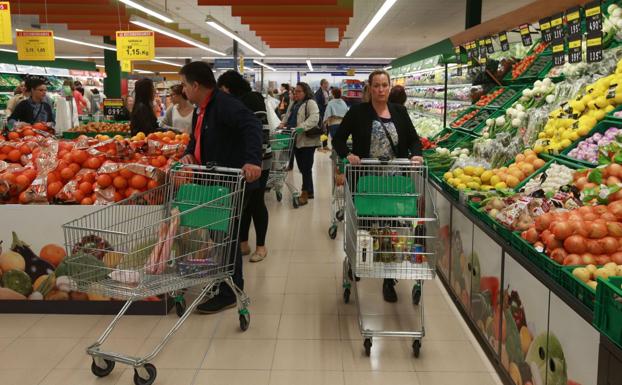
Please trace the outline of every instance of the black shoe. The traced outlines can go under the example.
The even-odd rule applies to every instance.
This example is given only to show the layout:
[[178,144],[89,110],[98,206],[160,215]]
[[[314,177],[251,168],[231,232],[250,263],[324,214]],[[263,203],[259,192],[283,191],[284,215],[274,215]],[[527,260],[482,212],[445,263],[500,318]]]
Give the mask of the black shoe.
[[383,296],[385,301],[388,302],[392,303],[397,302],[398,298],[397,299],[397,294],[394,287],[396,283],[396,281],[392,279],[385,279],[383,282]]
[[314,195],[312,194],[308,194],[308,199],[314,199]]
[[202,304],[197,306],[197,312],[204,314],[213,314],[228,309],[236,307],[236,298],[234,297],[218,295],[213,298],[207,301]]

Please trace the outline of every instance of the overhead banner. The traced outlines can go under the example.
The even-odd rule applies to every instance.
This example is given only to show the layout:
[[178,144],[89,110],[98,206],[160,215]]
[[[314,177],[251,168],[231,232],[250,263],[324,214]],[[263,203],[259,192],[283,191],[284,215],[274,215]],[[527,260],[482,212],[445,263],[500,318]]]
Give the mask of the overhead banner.
[[126,60],[132,61],[137,60],[153,60],[155,57],[155,52],[154,31],[116,31],[117,60],[121,61]]
[[0,1],[0,45],[9,45],[13,44],[11,20],[10,5],[8,1]]
[[16,38],[18,56],[18,60],[23,61],[55,61],[55,49],[53,36],[53,31],[49,30],[30,30],[28,31],[17,31]]

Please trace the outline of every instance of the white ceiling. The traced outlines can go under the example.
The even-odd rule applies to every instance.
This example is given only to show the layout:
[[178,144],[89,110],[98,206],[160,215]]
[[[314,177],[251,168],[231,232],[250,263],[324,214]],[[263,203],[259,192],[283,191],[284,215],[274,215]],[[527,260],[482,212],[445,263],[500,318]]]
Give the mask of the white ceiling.
[[[444,39],[464,29],[466,0],[398,0],[397,2],[354,53],[352,57],[365,58],[375,57],[390,58],[399,57]],[[164,9],[183,27],[210,38],[210,47],[226,52],[232,48],[231,40],[205,24],[205,17],[209,14],[231,30],[235,31],[244,39],[271,57],[326,57],[342,59],[353,42],[385,0],[354,0],[354,14],[339,48],[331,49],[270,49],[245,25],[240,24],[240,17],[231,17],[231,6],[197,6],[197,0],[143,0],[144,4]],[[483,0],[482,21],[488,20],[532,2],[534,0]],[[56,55],[90,55],[103,56],[102,50],[56,41]],[[186,56],[196,58],[211,56],[208,52],[193,48],[157,48],[156,56]],[[97,43],[102,43],[97,37],[90,37],[88,31],[67,31],[63,25],[51,25],[57,35]],[[37,20],[29,17],[13,16],[16,27],[26,27]],[[275,59],[267,59],[267,63],[280,61]],[[386,63],[391,60],[384,59],[378,62]]]

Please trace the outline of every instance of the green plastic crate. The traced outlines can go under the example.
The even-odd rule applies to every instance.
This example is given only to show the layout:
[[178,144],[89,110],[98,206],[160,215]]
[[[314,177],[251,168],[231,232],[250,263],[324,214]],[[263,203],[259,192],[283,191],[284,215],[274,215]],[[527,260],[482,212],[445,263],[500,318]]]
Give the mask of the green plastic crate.
[[[499,86],[493,88],[489,93],[492,93],[496,91],[501,88],[505,88],[506,89],[503,93],[499,95],[488,104],[480,108],[495,109],[493,110],[500,109],[505,110],[515,103],[522,95],[522,90],[526,87],[523,85],[512,85],[510,86],[503,86],[499,87]],[[515,95],[514,95],[503,103],[496,103],[497,100],[510,90],[516,91]]]
[[554,156],[556,157],[565,160],[565,161],[577,163],[579,165],[592,168],[598,166],[598,164],[593,164],[586,161],[581,160],[573,158],[568,155],[570,151],[577,147],[581,142],[591,137],[597,133],[603,133],[611,127],[622,128],[622,119],[618,120],[612,120],[606,119],[599,122],[586,136],[579,139],[573,143],[573,144],[562,151],[561,154]]
[[518,192],[532,179],[537,177],[543,172],[549,169],[553,163],[557,163],[565,166],[569,168],[577,170],[582,169],[587,167],[570,160],[560,158],[545,154],[539,154],[539,157],[547,162],[544,166],[537,170],[532,174],[516,186],[515,191]]
[[[224,186],[208,186],[191,183],[181,185],[172,205],[182,211],[180,224],[187,227],[198,228],[228,232],[230,221],[233,211],[230,189]],[[209,204],[185,214],[185,212],[209,202]]]
[[369,176],[361,176],[357,182],[357,193],[354,197],[354,203],[358,216],[407,217],[418,217],[417,202],[414,180],[410,177],[397,175],[393,176],[379,176],[371,175]]
[[79,132],[63,132],[62,134],[62,138],[70,140],[75,139],[82,135],[84,135],[88,137],[95,137],[98,135],[106,135],[112,138],[113,137],[117,135],[120,135],[124,137],[129,137],[131,133],[121,132],[104,132],[100,133],[94,132],[85,132],[87,133]]
[[563,273],[561,277],[562,279],[562,286],[575,296],[578,299],[587,307],[591,310],[594,310],[596,293],[593,289],[573,275],[572,273],[574,269],[581,266],[566,266],[562,268]]
[[[478,110],[478,113],[472,118],[458,127],[451,127],[471,134],[478,134],[482,131],[486,124],[486,120],[490,118],[494,119],[495,118],[504,114],[504,110],[494,110],[486,108],[479,108],[471,107],[464,113],[467,113],[474,110]],[[475,118],[481,118],[481,120],[476,124]],[[461,118],[460,117],[454,121],[454,122]],[[487,114],[487,117],[482,115]]]
[[[539,55],[525,71],[516,79],[512,79],[512,73],[510,70],[502,80],[506,83],[532,83],[538,80],[544,79],[546,77],[553,65],[552,56],[546,55]],[[545,61],[547,62],[537,74],[533,74],[527,75],[535,64],[535,63],[539,61]]]
[[594,311],[593,325],[622,349],[622,277],[610,277],[607,281],[598,277],[598,284],[596,292],[596,299]]
[[510,235],[514,238],[511,242],[515,247],[518,246],[518,250],[540,269],[545,272],[558,283],[562,286],[562,277],[563,273],[562,270],[563,266],[554,261],[545,254],[537,251],[535,248],[521,237],[519,232],[514,232]]

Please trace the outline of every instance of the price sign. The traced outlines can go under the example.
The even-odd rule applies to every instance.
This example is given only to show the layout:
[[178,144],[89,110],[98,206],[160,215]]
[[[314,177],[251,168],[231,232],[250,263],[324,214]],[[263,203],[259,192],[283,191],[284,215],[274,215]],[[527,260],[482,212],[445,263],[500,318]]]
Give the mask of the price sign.
[[132,71],[132,62],[129,60],[121,60],[120,63],[121,71],[124,72],[128,73]]
[[529,27],[529,24],[524,24],[520,26],[519,27],[520,33],[522,41],[524,46],[531,46],[532,44],[532,40]]
[[152,60],[155,56],[154,31],[117,31],[116,34],[117,60]]
[[458,47],[454,47],[454,50],[456,58],[456,62],[459,66],[461,63],[461,53],[460,46],[456,46]]
[[557,39],[552,41],[553,62],[555,66],[559,66],[564,64],[565,63],[564,40],[562,39]]
[[118,116],[122,114],[123,108],[123,99],[110,99],[106,98],[103,102],[104,110],[104,116],[112,116],[116,120]]
[[482,55],[485,55],[487,51],[485,39],[482,39],[478,41],[480,57]]
[[53,31],[49,30],[30,30],[28,31],[17,31],[16,39],[18,54],[18,60],[25,61],[55,61],[55,49],[53,37]]
[[0,2],[0,45],[10,45],[13,43],[12,34],[11,20],[10,5],[8,1]]
[[581,29],[580,8],[578,7],[573,7],[566,12],[567,25],[568,29],[568,37],[576,37],[577,35],[581,35]]
[[467,64],[470,68],[473,64],[473,57],[472,42],[468,42],[465,46],[465,47],[467,54]]
[[581,35],[573,37],[573,40],[568,40],[568,59],[569,63],[578,63],[583,60],[582,55],[582,39]]
[[508,40],[506,32],[503,32],[498,35],[498,36],[502,51],[507,51],[510,49]]
[[542,37],[543,42],[550,42],[552,39],[551,27],[550,18],[544,18],[539,21],[540,28]]
[[486,44],[487,52],[488,54],[492,54],[495,52],[494,49],[493,42],[491,37],[487,37],[489,38],[486,38]]
[[558,14],[551,17],[551,19],[550,24],[552,32],[553,40],[562,39],[563,39],[564,33],[563,25],[562,20],[563,22],[563,18],[561,13]]
[[601,4],[600,0],[598,0],[585,5],[585,11],[586,25],[587,33],[601,31],[602,29],[602,23]]
[[589,63],[602,61],[603,57],[602,48],[602,32],[592,32],[587,34],[587,62]]

